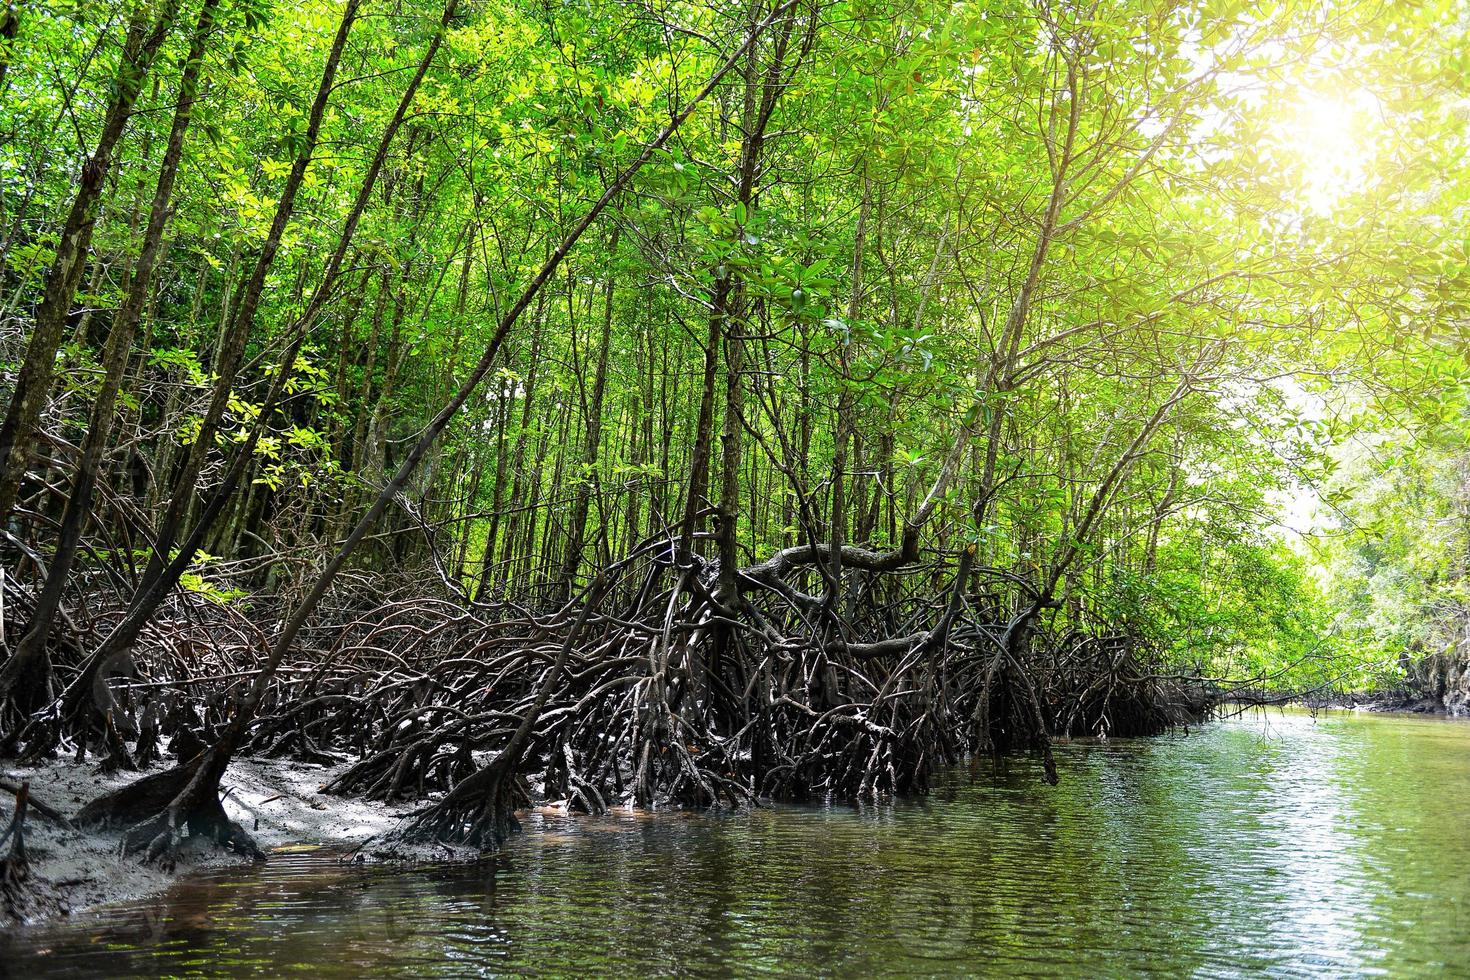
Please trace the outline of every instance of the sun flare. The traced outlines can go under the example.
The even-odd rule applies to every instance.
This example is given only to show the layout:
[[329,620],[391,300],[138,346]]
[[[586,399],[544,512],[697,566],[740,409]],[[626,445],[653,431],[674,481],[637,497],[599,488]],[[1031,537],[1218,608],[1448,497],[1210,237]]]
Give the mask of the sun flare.
[[1342,196],[1362,183],[1368,157],[1365,129],[1373,97],[1365,91],[1357,90],[1339,94],[1308,90],[1301,93],[1278,127],[1278,136],[1291,157],[1289,166],[1311,208],[1320,213],[1328,213]]

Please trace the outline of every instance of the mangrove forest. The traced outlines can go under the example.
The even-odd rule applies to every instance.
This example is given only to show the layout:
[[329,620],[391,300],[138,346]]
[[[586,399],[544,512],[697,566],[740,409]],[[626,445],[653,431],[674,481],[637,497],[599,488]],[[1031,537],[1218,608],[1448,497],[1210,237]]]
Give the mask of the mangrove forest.
[[[19,920],[63,911],[75,881],[42,861],[90,839],[142,875],[267,855],[273,797],[241,810],[243,765],[307,774],[310,810],[392,807],[368,834],[321,834],[351,864],[508,854],[551,811],[600,821],[941,805],[946,787],[992,780],[1089,812],[1067,781],[1103,779],[1109,745],[1162,745],[1269,705],[1470,712],[1470,8],[1463,0],[542,0],[0,0],[0,899]],[[663,972],[656,963],[606,962],[610,972]],[[786,964],[823,975],[836,960]]]

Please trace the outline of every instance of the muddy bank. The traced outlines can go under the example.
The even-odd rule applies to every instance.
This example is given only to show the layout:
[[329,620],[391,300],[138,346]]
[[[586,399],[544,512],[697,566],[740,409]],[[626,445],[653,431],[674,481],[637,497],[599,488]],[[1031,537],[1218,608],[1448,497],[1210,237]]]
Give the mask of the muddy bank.
[[[70,819],[88,800],[137,778],[136,772],[101,773],[96,764],[57,760],[35,767],[0,767],[0,779],[12,784],[28,783],[31,801],[25,826],[25,843],[31,873],[13,909],[0,902],[0,921],[33,921],[160,892],[178,877],[200,868],[244,863],[247,859],[225,852],[203,837],[192,838],[172,872],[121,853],[121,833],[79,831],[44,817],[37,803]],[[223,781],[222,801],[228,815],[248,830],[264,850],[300,844],[328,844],[351,847],[392,827],[413,805],[378,803],[318,793],[319,787],[339,775],[344,767],[312,766],[298,762],[243,758],[234,761]],[[14,794],[0,791],[0,829],[10,822],[15,803]]]
[[1333,708],[1365,711],[1444,715],[1457,718],[1470,717],[1470,642],[1461,641],[1443,652],[1403,661],[1403,681],[1394,689],[1363,692],[1321,692],[1296,700],[1307,708]]
[[1384,692],[1353,692],[1325,695],[1316,695],[1295,699],[1289,702],[1311,710],[1324,710],[1328,709],[1388,713],[1458,716],[1456,712],[1448,711],[1443,700],[1419,690],[1404,690]]

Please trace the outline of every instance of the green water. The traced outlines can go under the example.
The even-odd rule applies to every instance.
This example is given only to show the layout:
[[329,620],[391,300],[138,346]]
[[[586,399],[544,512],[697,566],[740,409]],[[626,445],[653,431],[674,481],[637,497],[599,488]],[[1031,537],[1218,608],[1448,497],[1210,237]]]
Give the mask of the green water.
[[949,773],[930,798],[862,809],[777,807],[746,814],[566,819],[536,816],[500,858],[474,866],[405,869],[342,867],[326,855],[278,855],[263,869],[222,872],[183,883],[164,898],[0,937],[0,972],[16,977],[161,975],[468,976],[506,974],[876,975],[1470,976],[1470,724],[1416,718],[1271,712],[1156,739],[1060,745],[1061,785],[1047,787],[1034,760],[1012,759],[1004,772]]

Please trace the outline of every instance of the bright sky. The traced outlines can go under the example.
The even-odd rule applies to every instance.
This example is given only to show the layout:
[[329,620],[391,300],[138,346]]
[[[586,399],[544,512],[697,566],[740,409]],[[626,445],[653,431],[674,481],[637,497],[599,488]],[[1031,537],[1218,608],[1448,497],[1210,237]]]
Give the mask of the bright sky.
[[1311,208],[1319,214],[1329,213],[1339,197],[1362,185],[1369,159],[1368,137],[1374,114],[1382,110],[1377,99],[1367,90],[1359,88],[1339,93],[1329,93],[1308,89],[1298,95],[1294,109],[1282,117],[1275,127],[1275,135],[1301,169],[1302,192]]

